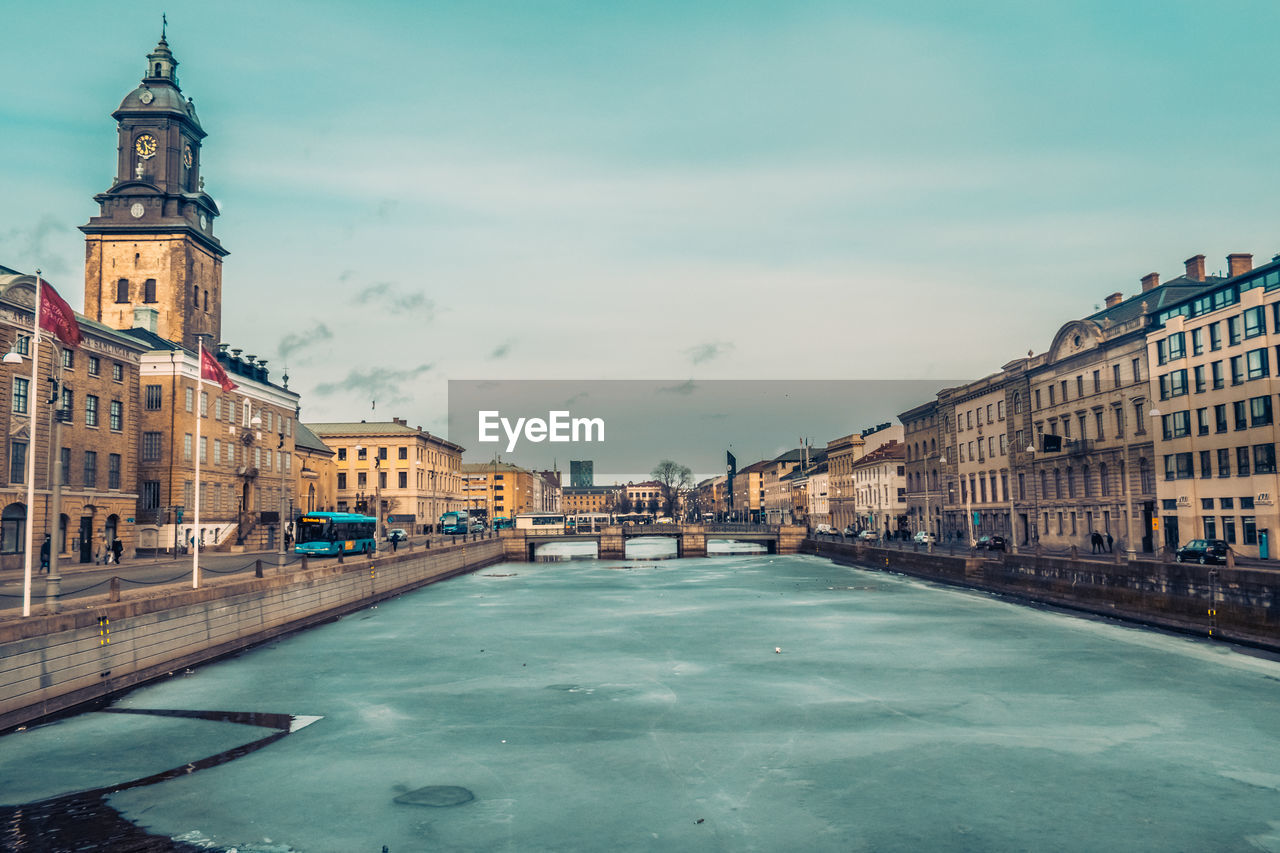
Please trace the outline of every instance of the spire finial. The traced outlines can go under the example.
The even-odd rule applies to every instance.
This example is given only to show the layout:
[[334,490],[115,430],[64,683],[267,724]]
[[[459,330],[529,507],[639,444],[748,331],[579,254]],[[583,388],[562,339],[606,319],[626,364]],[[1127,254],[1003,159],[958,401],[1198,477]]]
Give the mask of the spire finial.
[[166,37],[167,27],[167,16],[162,12],[162,34],[161,41],[165,41]]

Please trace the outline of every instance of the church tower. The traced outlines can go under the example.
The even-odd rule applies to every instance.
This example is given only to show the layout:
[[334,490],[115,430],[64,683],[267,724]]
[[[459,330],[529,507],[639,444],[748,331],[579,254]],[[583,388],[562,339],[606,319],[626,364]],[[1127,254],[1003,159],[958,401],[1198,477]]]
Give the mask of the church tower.
[[147,68],[139,86],[127,94],[112,116],[118,124],[117,173],[109,190],[94,197],[101,210],[80,229],[86,234],[85,314],[115,329],[146,326],[162,337],[194,349],[198,337],[207,334],[214,343],[220,340],[222,258],[228,254],[212,231],[218,208],[205,189],[200,169],[203,132],[193,102],[182,95],[176,73],[177,63],[163,35],[147,59]]

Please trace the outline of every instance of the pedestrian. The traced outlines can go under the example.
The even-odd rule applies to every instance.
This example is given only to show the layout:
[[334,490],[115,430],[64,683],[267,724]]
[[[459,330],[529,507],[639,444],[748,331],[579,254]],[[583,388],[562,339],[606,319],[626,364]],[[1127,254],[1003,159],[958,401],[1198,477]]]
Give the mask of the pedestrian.
[[1092,553],[1101,553],[1103,546],[1103,542],[1101,534],[1095,531],[1091,535]]
[[119,566],[123,551],[123,544],[118,536],[114,536],[111,545],[111,551],[114,564]]
[[46,573],[49,571],[51,544],[51,537],[46,533],[45,539],[41,546],[40,552],[41,570]]
[[1112,535],[1109,531],[1106,535],[1106,549],[1108,553],[1113,553],[1113,547],[1114,539]]

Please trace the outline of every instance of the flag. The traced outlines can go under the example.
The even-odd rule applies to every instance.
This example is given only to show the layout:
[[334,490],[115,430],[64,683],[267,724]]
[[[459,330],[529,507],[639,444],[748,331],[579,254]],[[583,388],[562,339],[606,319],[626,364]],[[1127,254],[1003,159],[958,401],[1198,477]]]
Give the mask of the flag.
[[66,345],[73,348],[78,347],[82,338],[81,332],[73,311],[50,284],[42,279],[40,288],[39,327],[52,332]]
[[230,380],[225,370],[217,360],[215,356],[201,345],[199,349],[201,365],[201,379],[218,383],[224,391],[230,391],[239,386]]

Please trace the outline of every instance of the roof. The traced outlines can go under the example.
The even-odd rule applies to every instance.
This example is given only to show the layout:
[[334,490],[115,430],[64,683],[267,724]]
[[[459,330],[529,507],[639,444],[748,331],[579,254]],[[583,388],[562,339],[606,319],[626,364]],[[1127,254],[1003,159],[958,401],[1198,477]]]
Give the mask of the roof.
[[501,472],[507,472],[533,474],[531,472],[519,466],[509,463],[488,461],[490,462],[482,462],[464,463],[461,467],[462,473],[483,474]]
[[333,455],[333,451],[310,429],[299,421],[295,430],[294,441],[295,447],[318,453]]
[[855,467],[864,467],[879,463],[905,459],[905,445],[901,444],[894,439],[879,447],[857,460],[853,463]]
[[1229,279],[1215,276],[1206,276],[1203,281],[1189,278],[1183,275],[1163,283],[1149,290],[1128,298],[1115,305],[1096,312],[1083,318],[1101,324],[1106,320],[1112,325],[1126,322],[1142,315],[1144,302],[1147,314],[1155,314],[1167,307],[1225,283]]

